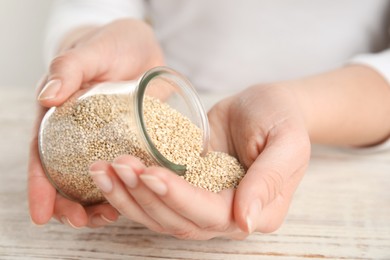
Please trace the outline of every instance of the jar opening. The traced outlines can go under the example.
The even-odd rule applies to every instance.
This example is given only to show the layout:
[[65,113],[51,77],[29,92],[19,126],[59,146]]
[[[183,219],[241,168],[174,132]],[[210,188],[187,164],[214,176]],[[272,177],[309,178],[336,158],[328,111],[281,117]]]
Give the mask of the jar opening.
[[[163,67],[157,67],[148,71],[140,78],[134,101],[137,118],[137,123],[144,133],[143,137],[148,151],[160,165],[170,169],[180,175],[184,174],[186,170],[186,165],[177,164],[166,158],[157,148],[148,132],[144,116],[144,105],[145,97],[148,96],[159,100],[160,102],[168,105],[190,120],[194,124],[202,131],[202,140],[201,155],[206,155],[209,141],[209,128],[207,116],[199,97],[189,81],[179,73],[169,68]],[[186,140],[181,140],[185,142]]]

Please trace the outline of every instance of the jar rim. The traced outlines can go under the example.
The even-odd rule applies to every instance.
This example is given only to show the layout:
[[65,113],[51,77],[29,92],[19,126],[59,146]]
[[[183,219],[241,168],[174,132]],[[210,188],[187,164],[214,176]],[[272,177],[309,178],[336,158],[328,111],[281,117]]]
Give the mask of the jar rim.
[[163,66],[155,67],[147,71],[138,81],[136,95],[134,95],[135,112],[138,115],[135,120],[139,128],[143,131],[144,135],[141,135],[148,151],[155,161],[161,165],[173,171],[179,175],[184,175],[186,169],[186,165],[177,164],[169,160],[162,154],[157,149],[148,133],[143,115],[143,102],[146,89],[150,81],[159,76],[164,75],[164,74],[174,78],[176,83],[180,86],[183,96],[188,104],[192,106],[196,115],[199,126],[202,131],[202,138],[203,144],[201,156],[206,154],[207,152],[209,141],[209,125],[207,115],[198,95],[195,89],[189,81],[180,73],[170,68]]

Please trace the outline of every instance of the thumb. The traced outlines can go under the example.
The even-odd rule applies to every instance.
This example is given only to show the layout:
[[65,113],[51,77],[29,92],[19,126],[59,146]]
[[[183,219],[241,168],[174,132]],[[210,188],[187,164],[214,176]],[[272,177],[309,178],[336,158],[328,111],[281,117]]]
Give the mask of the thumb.
[[77,49],[72,49],[58,56],[51,62],[47,79],[42,88],[37,98],[39,103],[43,106],[48,107],[60,105],[79,89],[83,83],[86,83],[103,74],[100,55],[89,48],[79,48]]
[[281,224],[287,212],[291,198],[302,177],[310,155],[310,143],[306,137],[300,138],[285,136],[279,136],[272,140],[269,140],[265,148],[252,164],[249,168],[245,176],[239,185],[236,193],[234,205],[234,213],[236,221],[242,230],[246,230],[249,233],[260,229],[261,232],[271,232],[277,229]]

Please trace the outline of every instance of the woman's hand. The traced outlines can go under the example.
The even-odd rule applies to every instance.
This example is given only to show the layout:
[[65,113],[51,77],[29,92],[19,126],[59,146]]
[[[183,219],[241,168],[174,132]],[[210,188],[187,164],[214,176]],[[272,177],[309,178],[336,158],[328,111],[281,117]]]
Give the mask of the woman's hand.
[[[237,188],[234,199],[233,213],[235,221],[239,227],[249,233],[256,231],[265,233],[274,231],[280,227],[287,213],[292,197],[302,178],[309,161],[311,147],[303,111],[302,111],[296,94],[290,86],[276,85],[258,85],[250,88],[217,104],[211,111],[209,116],[212,127],[211,139],[216,141],[213,145],[215,150],[223,150],[237,157],[242,164],[249,169]],[[221,138],[224,132],[225,137]]]
[[28,181],[30,214],[33,222],[39,225],[44,224],[53,216],[63,222],[75,227],[89,226],[94,227],[101,226],[117,219],[119,213],[108,204],[84,207],[77,203],[68,200],[57,193],[44,174],[38,154],[38,145],[37,138],[39,125],[45,112],[48,107],[60,105],[81,88],[85,88],[95,82],[106,81],[129,80],[134,79],[150,68],[163,64],[163,55],[150,27],[142,21],[123,19],[99,28],[81,28],[66,37],[59,51],[59,55],[51,62],[48,74],[38,87],[39,93],[37,97],[39,103],[37,116],[30,148],[29,173]]
[[276,230],[281,224],[287,212],[292,196],[304,174],[310,155],[310,144],[303,117],[293,92],[281,86],[255,86],[244,91],[219,103],[210,111],[209,116],[212,131],[211,144],[214,150],[227,152],[237,157],[248,169],[237,190],[229,189],[216,194],[193,186],[169,170],[159,167],[146,167],[134,157],[124,156],[117,158],[112,164],[100,161],[90,166],[91,174],[96,184],[100,187],[110,204],[126,217],[142,224],[152,230],[184,239],[209,239],[215,237],[224,237],[238,239],[244,238],[253,231],[268,232]]

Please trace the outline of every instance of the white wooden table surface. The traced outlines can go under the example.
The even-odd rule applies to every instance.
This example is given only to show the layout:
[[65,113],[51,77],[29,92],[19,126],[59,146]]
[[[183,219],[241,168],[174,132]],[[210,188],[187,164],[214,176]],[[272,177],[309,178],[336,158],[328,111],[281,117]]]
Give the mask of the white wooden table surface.
[[208,241],[183,241],[167,236],[154,233],[139,225],[122,218],[117,222],[104,228],[75,230],[53,221],[42,227],[33,226],[29,218],[26,193],[26,179],[28,148],[31,127],[34,116],[32,91],[0,87],[0,251],[0,259],[225,259],[390,259],[390,152],[363,155],[322,147],[314,147],[312,158],[308,171],[296,194],[287,219],[283,227],[273,234],[254,234],[243,241],[232,241],[221,239],[215,239]]

